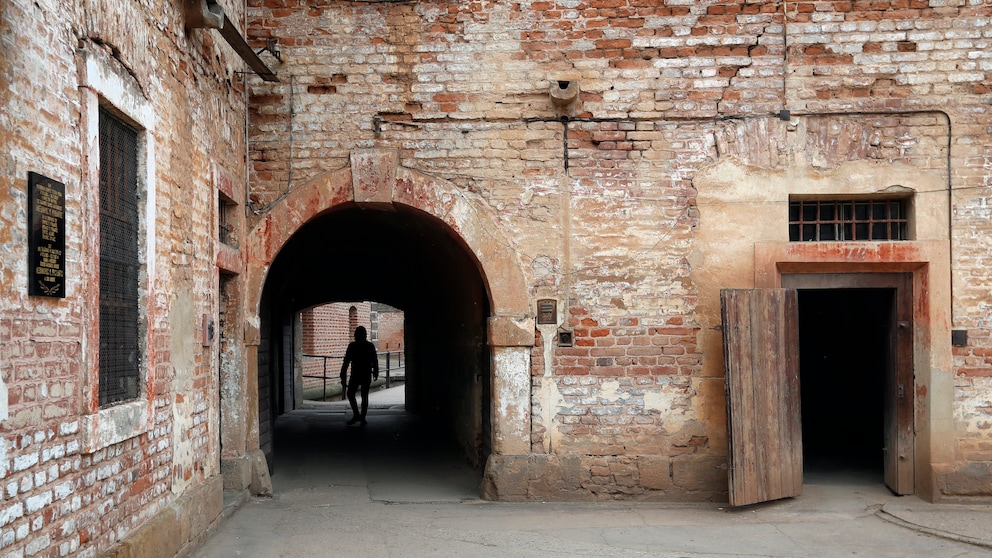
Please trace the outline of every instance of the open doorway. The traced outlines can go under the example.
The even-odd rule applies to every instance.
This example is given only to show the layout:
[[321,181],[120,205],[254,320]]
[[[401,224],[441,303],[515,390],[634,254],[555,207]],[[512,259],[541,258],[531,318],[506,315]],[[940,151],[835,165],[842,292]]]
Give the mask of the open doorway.
[[915,490],[913,335],[913,277],[911,273],[783,274],[781,289],[722,289],[721,306],[727,396],[729,456],[729,499],[732,507],[800,495],[806,476],[825,464],[831,476],[853,465],[880,471],[885,484],[896,494],[912,494]]
[[850,475],[852,479],[883,482],[884,416],[884,391],[886,367],[890,365],[892,311],[895,289],[818,289],[799,291],[800,371],[804,475],[807,479],[830,475]]
[[854,273],[850,274],[787,274],[782,276],[782,287],[798,289],[802,439],[804,451],[804,475],[805,479],[838,479],[883,482],[896,494],[911,494],[915,491],[912,329],[912,275],[904,273]]

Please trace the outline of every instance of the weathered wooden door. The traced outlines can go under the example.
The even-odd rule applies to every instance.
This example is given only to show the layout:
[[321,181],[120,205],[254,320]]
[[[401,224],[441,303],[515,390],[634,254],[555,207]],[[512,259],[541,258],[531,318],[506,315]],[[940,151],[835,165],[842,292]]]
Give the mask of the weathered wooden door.
[[729,450],[729,500],[733,507],[801,495],[803,472],[800,406],[798,322],[798,306],[797,291],[789,289],[723,289],[721,293],[722,322],[725,362]]

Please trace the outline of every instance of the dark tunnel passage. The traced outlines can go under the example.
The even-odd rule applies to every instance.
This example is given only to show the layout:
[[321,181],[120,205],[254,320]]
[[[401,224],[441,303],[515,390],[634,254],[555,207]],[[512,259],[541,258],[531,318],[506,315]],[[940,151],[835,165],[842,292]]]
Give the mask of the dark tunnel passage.
[[272,471],[278,461],[279,440],[274,438],[276,417],[293,410],[294,319],[299,311],[322,303],[372,300],[386,303],[405,312],[406,409],[435,425],[435,435],[448,436],[475,467],[483,465],[489,452],[490,360],[486,330],[490,307],[486,281],[477,260],[453,230],[435,217],[410,207],[394,205],[386,209],[370,209],[347,204],[324,213],[301,227],[285,245],[273,262],[264,285],[260,306],[259,387],[259,439]]
[[883,465],[884,427],[884,392],[887,367],[891,366],[890,358],[894,289],[823,289],[819,290],[799,290],[800,323],[800,368],[803,445],[807,470],[825,474],[856,470],[881,481]]

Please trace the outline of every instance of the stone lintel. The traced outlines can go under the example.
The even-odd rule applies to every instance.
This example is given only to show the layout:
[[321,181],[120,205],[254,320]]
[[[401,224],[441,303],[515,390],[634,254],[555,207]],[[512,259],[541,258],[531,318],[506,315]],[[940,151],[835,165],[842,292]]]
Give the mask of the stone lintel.
[[215,187],[232,201],[240,207],[245,198],[244,189],[244,182],[234,179],[233,175],[218,163],[214,163],[214,181]]
[[239,249],[220,243],[219,242],[216,264],[219,269],[236,274],[241,274],[244,269],[244,264],[241,252]]

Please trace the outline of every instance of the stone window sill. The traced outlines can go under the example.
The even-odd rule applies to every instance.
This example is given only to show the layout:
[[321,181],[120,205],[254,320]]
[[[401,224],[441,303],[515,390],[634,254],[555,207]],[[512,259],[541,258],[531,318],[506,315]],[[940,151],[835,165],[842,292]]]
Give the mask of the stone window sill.
[[101,409],[97,414],[83,415],[83,435],[84,453],[92,453],[107,447],[138,436],[148,431],[150,427],[151,417],[150,407],[147,400],[139,400]]

